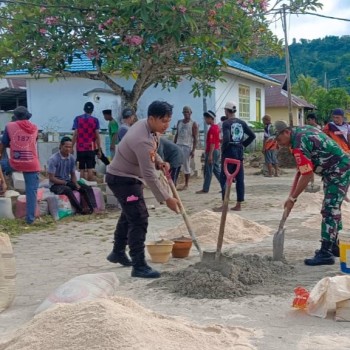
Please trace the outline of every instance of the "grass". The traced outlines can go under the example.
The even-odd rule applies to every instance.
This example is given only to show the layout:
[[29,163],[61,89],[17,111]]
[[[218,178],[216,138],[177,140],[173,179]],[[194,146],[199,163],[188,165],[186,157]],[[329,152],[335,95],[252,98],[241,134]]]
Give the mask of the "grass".
[[33,223],[34,224],[29,225],[22,219],[0,219],[0,231],[7,233],[10,236],[17,236],[24,233],[38,232],[39,231],[57,229],[57,224],[51,216],[45,216],[38,220]]
[[[81,223],[92,221],[99,222],[109,217],[110,213],[107,211],[104,213],[94,214],[85,216],[81,215],[72,216],[64,218],[57,222],[53,219],[51,215],[44,216],[37,220],[31,225],[26,224],[25,219],[0,219],[0,231],[6,233],[12,237],[20,235],[26,233],[30,233],[42,231],[51,231],[57,229],[61,222],[64,224],[77,222],[77,225],[70,225],[70,227],[77,227],[81,226]],[[92,233],[86,233],[89,234],[94,234]]]

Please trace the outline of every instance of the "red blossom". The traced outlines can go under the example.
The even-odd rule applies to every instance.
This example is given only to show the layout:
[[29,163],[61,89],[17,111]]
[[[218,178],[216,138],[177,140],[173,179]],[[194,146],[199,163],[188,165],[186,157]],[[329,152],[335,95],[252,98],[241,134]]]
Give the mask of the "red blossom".
[[219,9],[223,7],[223,3],[221,2],[216,3],[214,6],[216,9]]
[[211,9],[210,11],[209,9],[209,16],[215,16],[216,15],[216,11]]
[[187,10],[187,8],[185,6],[181,5],[178,7],[179,12],[182,12],[180,13],[185,14]]
[[124,41],[127,45],[134,46],[138,46],[142,44],[143,42],[143,38],[139,36],[135,35],[133,36],[126,36],[124,40]]
[[40,30],[39,28],[39,33],[43,35],[47,33],[47,30],[43,28],[41,28]]
[[92,50],[94,49],[90,50],[86,53],[86,56],[90,59],[98,58],[99,56],[99,54],[97,50]]
[[105,29],[105,25],[103,24],[99,24],[98,29],[100,30],[104,30]]
[[54,25],[58,24],[58,17],[54,16],[49,16],[51,17],[46,17],[44,21],[45,24],[50,25]]
[[211,27],[215,26],[216,22],[215,20],[210,19],[208,22],[208,26]]

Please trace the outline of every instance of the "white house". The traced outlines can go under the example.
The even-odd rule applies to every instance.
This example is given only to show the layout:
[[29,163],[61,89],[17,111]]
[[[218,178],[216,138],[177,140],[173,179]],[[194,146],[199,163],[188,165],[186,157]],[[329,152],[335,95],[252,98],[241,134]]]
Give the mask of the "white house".
[[[102,109],[111,108],[117,120],[122,107],[120,97],[113,94],[109,87],[104,82],[74,77],[51,81],[49,77],[42,76],[39,80],[32,77],[24,70],[8,72],[7,76],[13,78],[26,78],[27,90],[27,102],[28,108],[33,115],[32,121],[45,131],[54,131],[67,132],[71,130],[74,117],[83,113],[83,106],[85,102],[92,101],[95,106],[94,115],[100,119],[102,129],[107,127],[101,113]],[[237,103],[238,116],[247,121],[260,121],[265,112],[265,86],[275,86],[281,84],[269,76],[248,67],[235,61],[229,60],[228,65],[224,70],[224,76],[226,82],[216,82],[214,91],[211,96],[206,98],[207,108],[216,112],[218,121],[224,113],[223,107],[227,101],[232,100]],[[138,102],[137,114],[139,119],[147,116],[147,107],[154,100],[159,99],[164,100],[174,105],[174,114],[171,126],[176,125],[177,120],[182,118],[182,109],[184,105],[190,105],[193,111],[192,117],[200,124],[200,129],[203,129],[203,98],[195,98],[190,94],[192,82],[184,79],[177,88],[169,91],[153,87],[148,88]],[[89,60],[76,60],[68,70],[73,71],[95,71]],[[133,83],[133,79],[127,80],[119,76],[111,77],[125,88],[130,89]]]

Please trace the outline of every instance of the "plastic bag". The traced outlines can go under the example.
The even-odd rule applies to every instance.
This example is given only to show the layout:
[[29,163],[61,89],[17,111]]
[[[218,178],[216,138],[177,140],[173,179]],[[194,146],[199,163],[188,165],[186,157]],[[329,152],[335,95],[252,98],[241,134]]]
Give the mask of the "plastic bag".
[[299,309],[305,309],[307,304],[307,300],[308,300],[310,294],[309,291],[302,287],[298,287],[294,289],[295,297],[293,301],[293,307]]
[[336,310],[336,303],[349,299],[350,299],[350,276],[343,275],[345,276],[326,277],[319,281],[311,291],[307,304],[307,311],[309,315],[325,318],[328,312]]
[[106,273],[88,274],[78,276],[61,285],[49,295],[37,309],[36,308],[35,315],[54,306],[59,303],[74,303],[91,300],[98,298],[106,298],[115,294],[118,286],[119,286],[119,281],[115,273],[111,272]]

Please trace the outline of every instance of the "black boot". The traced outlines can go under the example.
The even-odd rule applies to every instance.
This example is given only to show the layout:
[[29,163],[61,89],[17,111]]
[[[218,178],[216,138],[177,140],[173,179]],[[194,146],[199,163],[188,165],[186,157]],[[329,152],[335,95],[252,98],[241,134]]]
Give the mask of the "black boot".
[[131,261],[125,252],[125,250],[122,250],[116,251],[113,249],[111,253],[107,256],[107,260],[112,263],[119,263],[124,266],[128,267],[132,266],[132,262]]
[[317,253],[316,252],[314,257],[309,259],[305,259],[304,262],[305,264],[310,266],[325,265],[333,265],[335,262],[334,256],[332,253],[332,242],[323,240],[321,244],[321,248]]
[[143,251],[134,255],[133,253],[132,258],[132,262],[133,266],[131,274],[132,277],[147,278],[158,278],[160,277],[160,273],[158,271],[154,270],[149,266],[147,264],[145,260],[145,256]]
[[[340,256],[339,245],[339,241],[337,238],[336,242],[333,243],[332,246],[331,250],[333,255],[335,256],[333,257],[338,257]],[[316,251],[315,249],[315,254],[318,254],[319,250],[320,251],[318,248]]]

